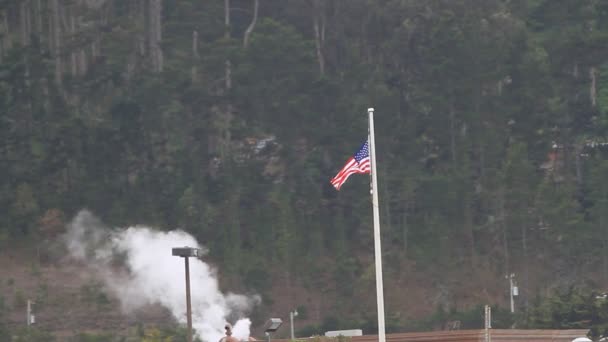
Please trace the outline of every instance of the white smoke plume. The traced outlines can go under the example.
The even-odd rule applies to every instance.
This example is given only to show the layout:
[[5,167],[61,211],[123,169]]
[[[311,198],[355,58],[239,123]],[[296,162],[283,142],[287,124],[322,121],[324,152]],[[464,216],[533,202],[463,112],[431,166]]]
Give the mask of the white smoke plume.
[[[120,299],[123,310],[127,312],[140,308],[144,305],[158,303],[169,309],[178,322],[185,324],[186,320],[184,259],[171,255],[172,248],[184,246],[198,248],[205,251],[192,236],[180,230],[165,232],[158,231],[142,226],[136,226],[125,229],[109,229],[98,219],[88,211],[84,210],[77,214],[68,227],[66,235],[66,244],[71,256],[88,264],[103,280],[107,288]],[[260,302],[259,296],[248,297],[236,294],[222,294],[219,288],[215,270],[199,259],[189,258],[193,327],[200,338],[207,342],[217,342],[224,334],[223,329],[229,317],[242,317],[233,326],[233,336],[241,340],[248,340],[251,321],[243,316],[254,306]],[[125,267],[116,267],[117,263]]]

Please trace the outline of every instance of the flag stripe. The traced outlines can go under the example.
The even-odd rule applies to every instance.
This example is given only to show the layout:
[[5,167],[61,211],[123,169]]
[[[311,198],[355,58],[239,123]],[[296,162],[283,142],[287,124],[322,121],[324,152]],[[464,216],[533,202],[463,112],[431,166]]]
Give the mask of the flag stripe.
[[333,184],[335,188],[339,190],[343,183],[353,174],[369,174],[371,170],[368,163],[367,167],[360,167],[356,166],[348,170],[343,171],[332,180],[332,184]]
[[367,174],[371,173],[371,166],[370,162],[368,146],[368,142],[365,142],[361,147],[355,154],[355,155],[348,160],[345,165],[331,181],[331,183],[338,191],[346,180],[353,174]]

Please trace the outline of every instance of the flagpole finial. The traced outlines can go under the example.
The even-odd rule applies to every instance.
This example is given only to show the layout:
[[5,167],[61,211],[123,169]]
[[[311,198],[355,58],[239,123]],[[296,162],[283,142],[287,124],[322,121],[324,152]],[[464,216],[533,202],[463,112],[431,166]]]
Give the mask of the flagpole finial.
[[371,113],[369,112],[373,113],[374,112],[374,108],[370,107],[369,109],[368,107],[368,113]]

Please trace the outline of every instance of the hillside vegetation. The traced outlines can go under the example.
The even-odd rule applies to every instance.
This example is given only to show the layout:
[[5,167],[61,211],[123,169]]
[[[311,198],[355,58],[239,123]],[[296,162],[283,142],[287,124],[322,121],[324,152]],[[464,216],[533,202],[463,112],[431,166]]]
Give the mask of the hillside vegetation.
[[[13,275],[32,265],[49,274],[66,265],[52,246],[77,212],[85,207],[111,226],[123,227],[143,223],[161,230],[183,228],[209,249],[209,261],[218,266],[223,289],[261,293],[263,303],[254,314],[258,328],[272,312],[287,312],[297,307],[306,314],[299,324],[303,333],[321,333],[323,329],[362,328],[371,333],[376,327],[372,223],[368,176],[353,176],[338,193],[328,182],[367,136],[367,108],[374,106],[388,330],[393,331],[442,328],[448,320],[460,319],[466,327],[479,327],[483,303],[494,305],[504,327],[589,327],[602,320],[607,305],[593,303],[608,281],[608,2],[595,0],[388,0],[221,0],[0,0],[0,238],[3,258],[25,243],[26,262],[3,260],[22,268],[1,272],[2,316],[21,315],[23,298],[15,295],[17,288],[33,282]],[[517,315],[510,315],[507,274],[515,274]],[[44,310],[62,310],[60,299]],[[74,283],[77,293],[90,282]]]

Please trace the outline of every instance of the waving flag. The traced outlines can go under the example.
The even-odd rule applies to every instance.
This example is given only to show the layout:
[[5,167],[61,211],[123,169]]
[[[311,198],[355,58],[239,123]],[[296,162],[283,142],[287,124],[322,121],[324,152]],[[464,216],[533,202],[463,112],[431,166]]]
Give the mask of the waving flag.
[[331,184],[337,189],[335,190],[340,190],[340,188],[350,175],[358,173],[359,174],[369,174],[371,171],[369,151],[369,145],[367,140],[354,155],[354,156],[350,158],[340,172],[331,180]]

